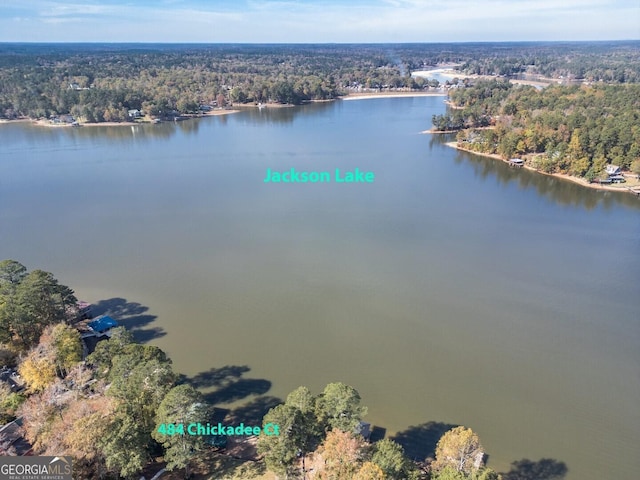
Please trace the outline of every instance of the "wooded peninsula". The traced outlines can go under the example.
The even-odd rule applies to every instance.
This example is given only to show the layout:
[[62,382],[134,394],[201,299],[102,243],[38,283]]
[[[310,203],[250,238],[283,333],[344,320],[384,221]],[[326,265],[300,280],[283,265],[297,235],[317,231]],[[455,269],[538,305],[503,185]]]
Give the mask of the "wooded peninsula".
[[586,179],[590,182],[607,180],[607,166],[615,165],[621,171],[631,171],[636,175],[640,175],[640,84],[609,85],[600,83],[585,85],[555,85],[540,89],[524,85],[516,85],[504,80],[476,81],[473,86],[452,90],[449,95],[453,110],[446,114],[433,116],[434,130],[457,131],[458,147],[484,154],[499,154],[502,158],[523,157],[534,168],[545,173],[558,173]]

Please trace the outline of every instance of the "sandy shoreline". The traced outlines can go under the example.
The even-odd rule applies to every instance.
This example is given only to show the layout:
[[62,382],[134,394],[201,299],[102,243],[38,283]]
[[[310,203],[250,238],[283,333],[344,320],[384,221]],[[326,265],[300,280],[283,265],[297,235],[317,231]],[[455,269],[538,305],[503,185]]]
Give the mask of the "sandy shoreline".
[[234,108],[229,109],[213,110],[208,111],[201,114],[186,114],[181,117],[185,118],[199,118],[209,116],[214,116],[231,114],[240,112],[236,110],[234,104]]
[[339,98],[342,100],[357,100],[378,98],[401,97],[411,97],[434,96],[447,96],[447,93],[441,92],[387,92],[381,93],[373,92],[371,93],[351,93],[347,95]]
[[419,133],[424,134],[449,134],[456,133],[459,131],[457,130],[436,130],[433,128],[425,130],[424,130]]
[[260,105],[253,103],[239,104],[241,103],[233,103],[232,108],[236,108],[244,110],[247,109],[251,109],[274,108],[289,108],[297,106],[293,104],[269,103],[260,104]]
[[4,124],[26,122],[32,122],[36,121],[28,118],[19,118],[17,119],[0,119],[0,124]]
[[138,123],[132,122],[109,122],[89,123],[91,122],[83,123],[79,123],[76,125],[66,123],[60,124],[54,124],[47,120],[42,119],[40,120],[34,120],[31,122],[35,125],[51,128],[84,127],[109,126],[133,126],[138,125]]
[[[583,179],[565,174],[551,173],[545,173],[530,166],[525,163],[523,167],[531,171],[547,176],[558,178],[575,183],[588,188],[599,190],[628,193],[634,193],[630,191],[630,187],[625,186],[619,187],[590,183]],[[458,146],[456,142],[446,142],[446,145],[452,148],[474,154],[498,160],[507,163],[500,155],[475,152],[475,151]]]

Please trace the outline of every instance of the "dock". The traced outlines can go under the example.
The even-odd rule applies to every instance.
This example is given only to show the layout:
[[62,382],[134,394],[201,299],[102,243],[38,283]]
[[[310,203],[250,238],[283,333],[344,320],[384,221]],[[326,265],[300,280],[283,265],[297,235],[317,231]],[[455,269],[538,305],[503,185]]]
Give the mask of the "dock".
[[628,190],[635,195],[639,197],[640,197],[640,189],[636,188],[636,189],[629,187],[627,187]]

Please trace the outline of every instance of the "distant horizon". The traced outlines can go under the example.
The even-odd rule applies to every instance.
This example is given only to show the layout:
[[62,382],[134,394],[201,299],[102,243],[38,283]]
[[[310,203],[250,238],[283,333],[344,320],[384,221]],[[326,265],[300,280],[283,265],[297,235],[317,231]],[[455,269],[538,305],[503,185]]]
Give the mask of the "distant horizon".
[[214,2],[203,0],[139,0],[133,3],[127,0],[23,0],[19,3],[0,6],[0,43],[167,43],[212,44],[217,43],[240,44],[361,44],[544,42],[634,41],[640,39],[640,4],[635,0],[516,0],[487,0],[481,3],[470,0],[449,0],[441,2],[430,0],[309,0],[305,1],[277,0],[221,0]]
[[569,44],[574,43],[578,44],[609,43],[640,43],[640,39],[631,39],[574,40],[516,40],[448,41],[398,42],[256,42],[226,42],[222,41],[216,42],[200,42],[178,41],[169,42],[165,41],[4,41],[0,40],[0,45],[8,45],[12,44],[21,45],[250,45],[254,46],[265,45],[370,45],[455,45],[488,44]]

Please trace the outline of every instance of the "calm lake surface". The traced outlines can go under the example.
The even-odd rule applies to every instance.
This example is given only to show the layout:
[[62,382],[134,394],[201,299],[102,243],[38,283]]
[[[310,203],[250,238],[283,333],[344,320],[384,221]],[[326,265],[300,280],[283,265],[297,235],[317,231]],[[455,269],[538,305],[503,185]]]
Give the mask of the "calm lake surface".
[[[410,453],[424,457],[441,429],[464,424],[479,433],[493,468],[507,472],[512,461],[550,459],[567,464],[569,480],[632,479],[640,469],[640,200],[630,195],[594,191],[443,146],[451,137],[421,135],[434,113],[444,112],[442,96],[348,101],[257,111],[154,126],[58,129],[19,124],[0,125],[0,256],[53,272],[60,281],[127,324],[139,338],[166,349],[180,373],[199,379],[212,400],[230,406],[237,421],[247,421],[301,384],[318,393],[328,382],[341,381],[356,386],[369,408],[368,420],[404,442],[414,440]],[[264,184],[265,169],[292,169],[323,171],[358,168],[376,173],[374,184]]]

